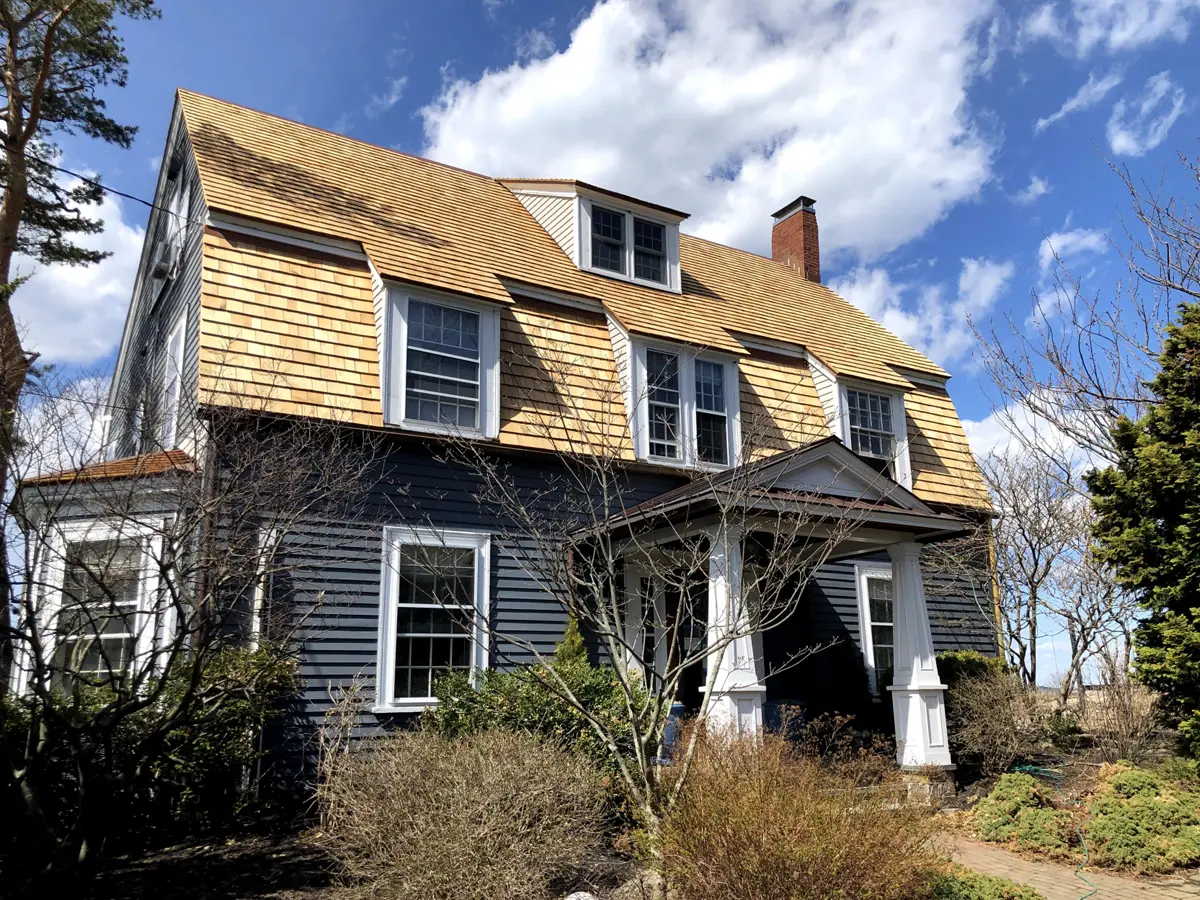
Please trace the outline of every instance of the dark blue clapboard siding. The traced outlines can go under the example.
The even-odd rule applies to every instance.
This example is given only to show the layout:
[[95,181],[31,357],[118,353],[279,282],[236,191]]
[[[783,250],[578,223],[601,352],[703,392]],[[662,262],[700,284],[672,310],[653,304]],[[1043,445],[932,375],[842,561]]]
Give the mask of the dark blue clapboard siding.
[[[286,596],[302,611],[320,603],[306,622],[302,658],[303,690],[291,718],[293,746],[311,737],[335,697],[357,679],[365,686],[368,705],[374,702],[384,526],[398,524],[425,525],[497,533],[497,522],[475,499],[481,483],[467,468],[438,458],[437,444],[407,439],[390,448],[380,462],[378,481],[352,522],[314,522],[289,537],[284,549],[289,571],[287,583],[274,585],[275,596]],[[835,645],[770,683],[772,699],[801,700],[813,706],[851,709],[866,689],[859,639],[859,617],[854,560],[824,565],[808,588],[802,610],[766,641],[776,640],[776,650],[823,642]],[[532,546],[509,546],[499,539],[493,541],[490,603],[494,627],[533,645],[540,653],[550,653],[564,631],[565,612],[525,568]],[[972,601],[970,591],[946,598],[941,590],[929,599],[936,649],[972,647],[993,653],[994,641],[985,608]],[[559,464],[550,456],[513,454],[508,458],[514,478],[531,493],[544,489]],[[682,483],[678,477],[636,472],[630,476],[637,498],[648,498]],[[532,654],[520,647],[493,647],[493,664],[503,667],[532,661]],[[377,717],[368,711],[359,720],[364,731],[405,722],[406,716]],[[886,554],[868,560],[887,564]]]

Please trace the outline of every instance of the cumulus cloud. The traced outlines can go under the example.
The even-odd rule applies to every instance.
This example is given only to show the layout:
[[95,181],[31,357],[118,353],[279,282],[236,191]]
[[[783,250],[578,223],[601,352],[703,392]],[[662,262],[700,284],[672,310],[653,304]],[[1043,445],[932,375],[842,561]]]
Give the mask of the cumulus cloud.
[[88,376],[66,383],[40,382],[35,389],[26,394],[18,420],[18,431],[28,439],[14,462],[18,476],[23,478],[38,474],[71,469],[97,461],[101,453],[104,430],[103,412],[107,399],[109,380],[105,377]]
[[1107,232],[1103,230],[1078,228],[1070,230],[1054,232],[1045,236],[1039,246],[1038,255],[1039,271],[1044,278],[1059,261],[1068,267],[1088,256],[1105,252],[1108,246]]
[[1200,0],[1069,0],[1065,3],[1046,2],[1032,10],[1022,22],[1020,33],[1023,38],[1033,41],[1044,39],[1052,41],[1082,58],[1101,47],[1112,53],[1143,47],[1162,39],[1169,39],[1182,43],[1188,37],[1191,18],[1200,7]]
[[769,213],[803,192],[820,200],[823,249],[852,250],[871,258],[918,236],[958,203],[975,196],[991,174],[992,148],[968,115],[967,88],[985,60],[991,0],[916,0],[900,5],[883,0],[789,3],[778,0],[606,1],[597,3],[577,24],[566,48],[544,59],[522,60],[473,80],[453,79],[423,112],[427,156],[492,175],[576,177],[693,213],[684,228],[713,240],[759,251],[768,249]]
[[1051,190],[1048,180],[1036,175],[1032,175],[1029,184],[1012,197],[1015,202],[1020,205],[1027,205],[1031,204]]
[[1120,155],[1139,156],[1157,147],[1165,140],[1170,129],[1183,111],[1186,97],[1184,89],[1173,82],[1168,71],[1163,71],[1147,79],[1141,96],[1132,100],[1123,98],[1115,104],[1107,126],[1107,136],[1112,151]]
[[963,260],[956,291],[951,295],[940,285],[914,285],[894,282],[888,272],[881,268],[859,267],[829,286],[845,297],[902,339],[943,365],[965,358],[975,342],[969,320],[990,310],[1008,285],[1015,269],[1012,263],[968,258]]
[[26,347],[42,354],[43,361],[57,363],[90,364],[102,359],[115,350],[120,339],[142,248],[144,229],[126,223],[121,199],[109,195],[97,210],[88,214],[105,221],[105,231],[98,235],[82,236],[76,240],[80,245],[112,253],[110,257],[93,266],[79,267],[60,265],[43,266],[28,257],[17,256],[13,271],[33,276],[13,294],[14,313],[24,332]]
[[378,118],[392,109],[403,96],[408,80],[407,76],[390,79],[384,91],[373,96],[367,105],[364,111],[369,118]]
[[1115,72],[1097,80],[1094,73],[1090,73],[1086,82],[1053,113],[1035,120],[1034,133],[1039,134],[1048,127],[1074,112],[1085,110],[1097,104],[1121,83],[1122,76]]

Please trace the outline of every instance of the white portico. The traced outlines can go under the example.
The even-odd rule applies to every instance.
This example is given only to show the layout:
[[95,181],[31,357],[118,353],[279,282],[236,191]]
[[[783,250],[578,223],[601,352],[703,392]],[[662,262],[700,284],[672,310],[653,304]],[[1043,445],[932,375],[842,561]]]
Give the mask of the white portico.
[[[891,682],[877,684],[879,701],[891,703],[894,712],[898,762],[907,769],[950,766],[943,686],[939,678],[920,562],[921,544],[962,534],[967,522],[934,510],[832,438],[694,484],[634,509],[621,518],[620,528],[704,537],[707,549],[707,571],[700,574],[698,590],[707,582],[707,613],[700,636],[713,651],[706,661],[707,705],[703,711],[711,723],[744,733],[762,730],[768,689],[762,630],[756,624],[750,541],[761,555],[764,537],[783,522],[804,524],[804,549],[822,562],[857,559],[890,560],[871,564],[890,569],[889,621],[875,634],[890,637]],[[634,572],[626,571],[627,596],[649,604],[655,591]],[[661,667],[668,655],[659,642],[658,656],[646,664]],[[655,615],[662,625],[669,616],[661,607]],[[792,542],[790,553],[802,545]]]

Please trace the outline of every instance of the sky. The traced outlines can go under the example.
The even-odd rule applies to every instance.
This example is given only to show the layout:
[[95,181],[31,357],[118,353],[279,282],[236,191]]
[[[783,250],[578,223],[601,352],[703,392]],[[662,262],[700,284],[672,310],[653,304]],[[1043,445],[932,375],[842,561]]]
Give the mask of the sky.
[[[985,452],[1005,441],[993,411],[997,398],[975,358],[971,323],[1028,322],[1032,295],[1053,283],[1057,255],[1091,292],[1113,291],[1125,270],[1117,248],[1130,219],[1128,194],[1111,167],[1126,166],[1135,179],[1193,201],[1178,155],[1197,156],[1200,127],[1200,0],[1066,0],[1004,3],[985,0],[603,0],[594,3],[541,0],[342,0],[166,0],[161,21],[121,24],[129,55],[129,85],[105,92],[111,115],[140,129],[130,151],[75,137],[62,141],[63,165],[140,199],[152,197],[176,87],[183,87],[494,176],[574,177],[691,213],[684,230],[751,251],[769,254],[770,213],[802,193],[817,199],[825,281],[953,373],[950,390],[976,449]],[[100,211],[108,228],[94,243],[113,256],[89,269],[39,269],[26,259],[20,269],[35,275],[14,297],[29,344],[66,371],[102,372],[114,362],[149,210],[136,200],[109,197]]]

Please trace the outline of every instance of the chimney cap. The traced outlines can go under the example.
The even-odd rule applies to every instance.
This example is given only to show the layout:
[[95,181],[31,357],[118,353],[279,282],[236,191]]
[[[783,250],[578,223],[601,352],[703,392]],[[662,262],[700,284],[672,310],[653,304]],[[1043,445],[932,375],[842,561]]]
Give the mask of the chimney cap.
[[814,208],[816,201],[812,198],[805,195],[801,195],[771,215],[776,221],[780,220],[798,211],[804,211],[816,214]]

